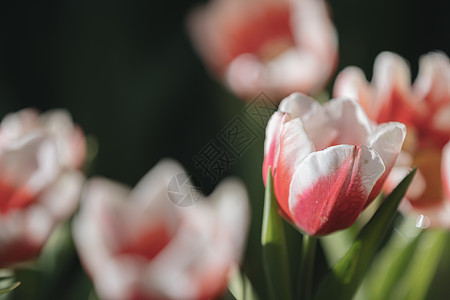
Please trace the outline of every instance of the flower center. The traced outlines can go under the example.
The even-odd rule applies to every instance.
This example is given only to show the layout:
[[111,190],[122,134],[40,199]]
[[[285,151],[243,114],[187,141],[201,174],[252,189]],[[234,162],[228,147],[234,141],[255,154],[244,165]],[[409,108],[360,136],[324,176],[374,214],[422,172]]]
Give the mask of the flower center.
[[233,59],[242,54],[249,53],[256,55],[263,61],[271,60],[283,52],[290,47],[294,45],[294,40],[291,29],[290,18],[290,9],[289,5],[269,5],[259,12],[255,12],[255,16],[246,19],[243,24],[234,24],[229,30],[229,40],[231,41],[229,50],[231,58]]
[[126,243],[119,253],[122,254],[129,254],[140,255],[148,260],[152,260],[155,256],[163,250],[171,240],[172,236],[167,227],[166,224],[161,224],[145,231],[136,238]]
[[36,197],[30,194],[25,187],[18,188],[0,179],[0,214],[6,214],[10,211],[14,209],[21,209],[31,204],[35,201]]

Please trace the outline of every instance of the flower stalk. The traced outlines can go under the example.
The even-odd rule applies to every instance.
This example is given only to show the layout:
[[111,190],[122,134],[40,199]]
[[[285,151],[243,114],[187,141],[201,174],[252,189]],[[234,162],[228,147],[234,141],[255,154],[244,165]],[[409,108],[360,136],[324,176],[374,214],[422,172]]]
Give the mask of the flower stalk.
[[305,234],[303,237],[302,246],[302,254],[300,270],[299,283],[299,299],[309,300],[312,299],[313,272],[314,268],[315,255],[317,240],[317,238],[313,236]]

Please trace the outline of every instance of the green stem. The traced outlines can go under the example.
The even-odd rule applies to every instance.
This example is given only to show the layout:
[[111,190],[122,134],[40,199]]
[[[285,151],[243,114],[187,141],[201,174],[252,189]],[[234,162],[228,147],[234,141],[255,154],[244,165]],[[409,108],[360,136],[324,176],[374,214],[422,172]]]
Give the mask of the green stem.
[[312,292],[313,274],[315,255],[316,246],[317,242],[317,238],[309,235],[304,235],[303,238],[302,254],[299,280],[300,278],[299,287],[299,299],[304,300],[308,300],[312,299]]
[[291,281],[289,275],[289,265],[287,249],[283,223],[278,211],[278,206],[273,189],[273,181],[270,168],[269,168],[267,177],[264,210],[262,230],[261,240],[263,259],[263,263],[269,290],[273,299],[292,299],[291,286]]

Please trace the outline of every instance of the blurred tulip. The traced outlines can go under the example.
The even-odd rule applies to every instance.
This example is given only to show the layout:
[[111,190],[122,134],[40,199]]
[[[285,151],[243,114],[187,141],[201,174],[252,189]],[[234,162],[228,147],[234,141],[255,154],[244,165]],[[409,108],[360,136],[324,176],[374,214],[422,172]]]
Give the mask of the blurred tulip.
[[341,96],[358,98],[372,120],[377,122],[392,121],[404,122],[407,126],[408,132],[403,151],[387,182],[386,189],[389,190],[398,183],[412,165],[418,166],[419,171],[412,184],[401,207],[402,211],[409,213],[413,212],[423,216],[419,219],[426,220],[427,225],[450,228],[450,195],[448,187],[448,150],[450,146],[445,146],[450,141],[450,62],[448,57],[440,52],[434,52],[421,56],[419,63],[419,72],[414,84],[411,84],[411,76],[407,62],[398,55],[388,52],[383,52],[375,59],[372,83],[368,83],[362,71],[355,67],[346,68],[339,74],[334,87],[334,96]]
[[76,209],[82,184],[84,179],[82,174],[75,169],[83,163],[85,152],[85,146],[84,135],[80,128],[73,124],[71,118],[67,112],[61,110],[49,112],[41,115],[29,108],[16,113],[7,115],[0,124],[0,266],[5,266],[33,258],[37,255],[53,229],[58,223],[68,218]]
[[[185,172],[176,162],[166,160],[161,162],[150,171],[133,190],[120,184],[104,179],[98,178],[90,180],[87,185],[82,202],[81,210],[73,225],[74,238],[82,263],[93,281],[98,295],[103,299],[212,299],[222,294],[227,286],[227,278],[232,265],[239,262],[245,241],[248,224],[248,201],[245,189],[241,183],[231,180],[224,182],[207,199],[201,198],[191,207],[178,207],[171,202],[168,196],[168,185],[174,177]],[[199,192],[186,181],[180,188],[188,194]],[[189,193],[185,188],[191,189]]]
[[280,99],[295,91],[307,93],[317,93],[324,87],[335,68],[337,63],[337,35],[329,17],[326,4],[323,0],[212,0],[207,6],[198,8],[190,15],[188,26],[195,46],[212,72],[225,81],[232,91],[241,97],[248,98],[254,97],[259,92],[264,91]]
[[313,99],[295,92],[281,102],[278,111],[273,114],[266,129],[265,152],[263,175],[265,182],[268,167],[272,165],[275,193],[282,214],[285,218],[310,235],[323,235],[351,226],[363,210],[378,194],[386,177],[397,158],[406,134],[405,125],[395,122],[386,123],[378,126],[373,126],[356,101],[344,98],[331,100],[322,106]]

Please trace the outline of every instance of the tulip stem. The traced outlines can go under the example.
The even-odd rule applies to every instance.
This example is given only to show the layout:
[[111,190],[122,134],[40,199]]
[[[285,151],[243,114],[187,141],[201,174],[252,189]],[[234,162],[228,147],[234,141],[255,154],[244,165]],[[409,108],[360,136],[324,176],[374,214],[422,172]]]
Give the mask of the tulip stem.
[[313,274],[315,255],[316,250],[317,238],[309,235],[304,234],[303,237],[302,253],[300,270],[299,279],[299,299],[306,300],[312,299],[312,292]]

